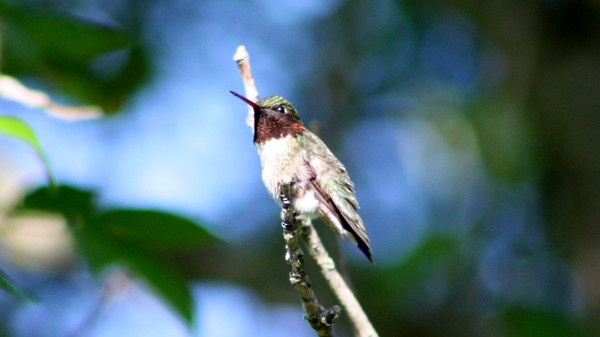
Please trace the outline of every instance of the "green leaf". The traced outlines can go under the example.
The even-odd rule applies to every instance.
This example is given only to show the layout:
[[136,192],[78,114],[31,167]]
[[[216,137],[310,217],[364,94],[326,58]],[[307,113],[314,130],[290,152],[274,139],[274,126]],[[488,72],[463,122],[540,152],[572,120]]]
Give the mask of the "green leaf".
[[108,266],[116,264],[125,265],[130,270],[142,278],[178,313],[191,325],[193,318],[193,299],[186,278],[179,272],[166,263],[162,256],[147,250],[142,247],[113,235],[110,229],[98,223],[92,223],[85,226],[76,232],[77,243],[93,270],[99,272]]
[[71,221],[76,218],[80,221],[86,221],[94,216],[95,208],[95,194],[91,191],[79,189],[65,185],[61,185],[54,188],[40,188],[26,195],[16,210],[39,210],[63,214],[67,220]]
[[93,222],[84,227],[78,234],[78,241],[92,268],[97,271],[101,270],[107,266],[115,263],[125,265],[132,271],[147,281],[149,285],[190,324],[193,318],[193,299],[185,277],[165,261],[164,253],[168,254],[177,251],[198,247],[208,240],[215,240],[214,236],[197,224],[187,219],[168,213],[151,210],[138,210],[122,209],[107,212],[96,217]]
[[54,186],[54,178],[48,161],[34,131],[30,127],[29,125],[17,118],[10,116],[0,116],[0,135],[2,135],[22,141],[26,143],[34,149],[44,166],[46,175],[50,185]]
[[171,214],[163,212],[151,210],[132,210],[125,209],[107,212],[101,215],[98,220],[99,225],[111,231],[113,235],[127,241],[135,243],[148,249],[157,250],[179,250],[195,248],[201,245],[207,240],[213,240],[216,238],[202,227],[190,220]]
[[11,5],[0,0],[0,22],[2,29],[2,66],[3,72],[17,76],[35,77],[50,85],[56,86],[67,93],[92,105],[99,105],[106,111],[115,112],[131,94],[150,76],[150,65],[145,50],[128,34],[121,30],[70,16],[57,14],[47,10],[42,11],[37,8]]
[[145,279],[150,286],[178,313],[190,326],[193,322],[194,313],[193,304],[194,302],[189,285],[184,275],[171,267],[159,257],[145,254],[141,251],[135,251],[130,254],[126,254],[123,260],[128,267]]
[[[28,47],[30,52],[34,51],[37,55],[22,55],[27,58],[42,57],[54,58],[63,63],[90,61],[99,54],[109,51],[129,46],[130,42],[127,36],[114,28],[89,22],[73,17],[57,14],[47,10],[43,11],[30,7],[14,6],[0,1],[0,17],[8,27],[9,32],[18,32],[21,39],[20,47]],[[20,66],[27,68],[40,65],[36,63],[27,66],[23,61]],[[94,39],[92,44],[90,38]]]
[[41,188],[26,196],[17,210],[41,210],[60,213],[67,219],[79,249],[93,271],[97,273],[112,265],[124,266],[147,282],[156,293],[190,325],[193,319],[193,300],[186,276],[166,261],[169,253],[198,246],[215,237],[190,220],[167,213],[149,210],[132,210],[124,209],[98,214],[93,192],[66,186],[59,186],[55,189]]

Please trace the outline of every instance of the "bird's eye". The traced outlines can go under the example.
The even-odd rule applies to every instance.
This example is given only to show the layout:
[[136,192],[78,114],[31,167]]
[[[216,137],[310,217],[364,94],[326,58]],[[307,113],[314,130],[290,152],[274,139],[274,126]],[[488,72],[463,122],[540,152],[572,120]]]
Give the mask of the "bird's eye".
[[281,113],[286,113],[286,108],[283,106],[279,106],[278,108],[277,106],[277,111]]

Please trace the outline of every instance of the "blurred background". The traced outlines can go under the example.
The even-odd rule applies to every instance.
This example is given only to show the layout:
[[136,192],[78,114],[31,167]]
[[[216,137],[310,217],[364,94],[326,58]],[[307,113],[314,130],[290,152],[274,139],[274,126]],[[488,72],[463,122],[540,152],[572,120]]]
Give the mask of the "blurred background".
[[[339,263],[380,336],[600,336],[600,5],[595,1],[536,0],[532,1],[359,1],[355,0],[295,1],[0,0],[0,71],[50,95],[58,103],[71,106],[96,105],[105,111],[101,118],[68,118],[0,98],[0,115],[18,117],[34,130],[59,187],[49,191],[43,163],[25,143],[0,135],[0,280],[0,336],[315,336],[303,318],[299,297],[289,284],[277,208],[261,184],[259,159],[245,122],[246,106],[227,91],[244,91],[233,53],[243,43],[249,51],[260,96],[281,95],[293,102],[307,125],[318,133],[347,168],[354,182],[376,261],[372,266],[353,245],[339,241],[321,224],[316,227]],[[327,306],[338,303],[309,260],[310,275],[318,296]],[[337,336],[352,336],[352,327],[343,315],[336,325]]]

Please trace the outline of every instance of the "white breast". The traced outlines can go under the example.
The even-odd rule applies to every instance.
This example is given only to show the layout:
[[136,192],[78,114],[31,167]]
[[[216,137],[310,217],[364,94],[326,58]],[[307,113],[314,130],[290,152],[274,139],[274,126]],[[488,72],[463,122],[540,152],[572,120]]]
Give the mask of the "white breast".
[[279,196],[279,184],[292,181],[294,171],[292,166],[295,159],[290,153],[291,143],[293,140],[291,136],[287,136],[279,139],[273,139],[257,144],[257,148],[261,159],[262,173],[262,179],[267,189],[276,201],[280,203]]

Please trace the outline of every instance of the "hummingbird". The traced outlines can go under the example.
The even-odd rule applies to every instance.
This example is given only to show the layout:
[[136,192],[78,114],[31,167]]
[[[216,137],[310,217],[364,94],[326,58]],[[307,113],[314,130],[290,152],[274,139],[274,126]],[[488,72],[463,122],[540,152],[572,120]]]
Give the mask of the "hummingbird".
[[358,212],[359,205],[355,193],[355,189],[346,169],[319,137],[307,129],[303,124],[296,109],[289,101],[279,96],[270,96],[254,102],[235,92],[229,91],[234,95],[252,107],[254,112],[254,128],[253,141],[259,153],[262,170],[262,179],[269,193],[281,207],[280,193],[284,184],[291,184],[291,202],[299,217],[310,218],[321,218],[334,232],[358,246],[367,258],[372,262],[370,243],[365,226]]

